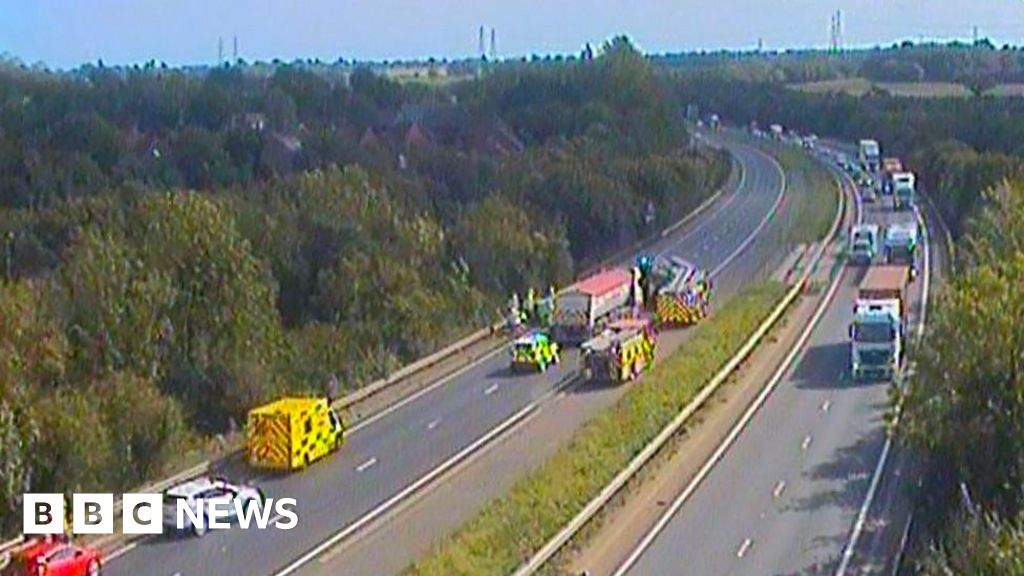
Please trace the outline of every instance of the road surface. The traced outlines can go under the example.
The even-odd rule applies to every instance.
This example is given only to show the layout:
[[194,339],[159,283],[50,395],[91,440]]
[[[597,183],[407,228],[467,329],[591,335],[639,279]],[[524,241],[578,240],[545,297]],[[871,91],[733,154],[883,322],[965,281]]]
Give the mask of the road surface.
[[[853,383],[850,378],[848,332],[856,289],[864,270],[848,267],[843,270],[838,291],[792,367],[725,456],[627,573],[633,576],[693,574],[708,575],[834,575],[862,508],[885,441],[884,418],[888,404],[888,383]],[[883,224],[914,218],[909,212],[894,214],[883,204],[865,204],[863,220]],[[923,275],[911,287],[910,323],[915,328],[921,317]]]
[[[117,575],[140,574],[250,576],[281,573],[329,539],[340,539],[340,533],[353,530],[438,467],[474,445],[526,407],[550,395],[571,377],[575,352],[564,354],[562,363],[543,374],[510,376],[507,357],[500,351],[371,418],[364,421],[353,431],[341,453],[299,474],[261,479],[260,485],[271,498],[287,497],[297,499],[298,528],[291,530],[215,530],[202,537],[159,538],[142,541],[112,555],[104,574]],[[688,225],[653,246],[654,252],[680,255],[716,272],[716,287],[737,289],[743,276],[751,276],[757,269],[735,270],[739,247],[749,246],[752,234],[770,220],[769,215],[778,206],[784,186],[781,169],[771,158],[748,147],[729,144],[742,168],[739,184]]]

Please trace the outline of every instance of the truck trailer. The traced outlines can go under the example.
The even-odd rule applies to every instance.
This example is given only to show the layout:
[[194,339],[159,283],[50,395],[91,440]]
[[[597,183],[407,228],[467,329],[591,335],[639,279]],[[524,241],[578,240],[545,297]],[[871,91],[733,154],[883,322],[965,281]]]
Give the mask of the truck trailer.
[[854,318],[850,326],[851,350],[851,370],[854,381],[877,378],[892,379],[903,366],[906,347],[905,340],[907,316],[907,288],[909,280],[909,269],[905,266],[886,265],[870,268],[862,280],[854,306]]
[[618,311],[630,306],[639,293],[638,281],[631,272],[620,268],[615,268],[600,272],[570,286],[557,296],[553,319],[552,336],[555,341],[563,345],[578,345],[593,336],[599,321]]

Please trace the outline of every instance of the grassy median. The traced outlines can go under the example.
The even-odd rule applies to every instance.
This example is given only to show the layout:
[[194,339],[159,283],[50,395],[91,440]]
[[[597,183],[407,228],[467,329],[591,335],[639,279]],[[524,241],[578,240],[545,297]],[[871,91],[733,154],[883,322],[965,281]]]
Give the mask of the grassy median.
[[410,575],[432,576],[508,574],[552,537],[566,524],[663,429],[737,351],[785,293],[785,286],[773,281],[747,288],[703,324],[696,328],[693,337],[681,345],[673,355],[657,366],[618,402],[592,419],[579,430],[571,442],[535,471],[515,484],[507,494],[490,502],[476,516],[447,538],[431,554],[404,572]]

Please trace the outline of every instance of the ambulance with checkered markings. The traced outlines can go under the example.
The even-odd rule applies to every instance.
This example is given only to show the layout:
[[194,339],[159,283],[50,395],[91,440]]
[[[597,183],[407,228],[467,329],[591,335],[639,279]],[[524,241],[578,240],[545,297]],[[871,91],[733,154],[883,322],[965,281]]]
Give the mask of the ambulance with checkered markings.
[[247,460],[252,467],[280,471],[293,471],[301,469],[339,449],[343,444],[346,426],[342,420],[331,406],[327,398],[305,398],[293,397],[280,399],[250,411],[247,420]]

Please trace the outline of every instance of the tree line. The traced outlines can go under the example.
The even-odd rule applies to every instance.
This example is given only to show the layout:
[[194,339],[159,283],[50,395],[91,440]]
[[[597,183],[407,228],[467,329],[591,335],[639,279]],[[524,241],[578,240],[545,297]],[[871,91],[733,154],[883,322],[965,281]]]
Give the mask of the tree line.
[[[0,534],[17,531],[21,492],[113,491],[131,488],[180,464],[181,453],[203,449],[213,436],[237,429],[249,407],[284,393],[323,393],[334,378],[344,393],[497,318],[495,311],[513,290],[565,284],[577,269],[683,215],[723,184],[730,166],[725,154],[691,148],[671,93],[629,42],[618,38],[597,60],[497,67],[476,80],[444,88],[404,85],[359,69],[345,83],[295,64],[278,66],[269,77],[250,74],[243,65],[198,72],[159,68],[112,70],[96,67],[61,75],[9,65],[0,68],[0,409]],[[657,210],[654,223],[644,218],[648,203]]]

